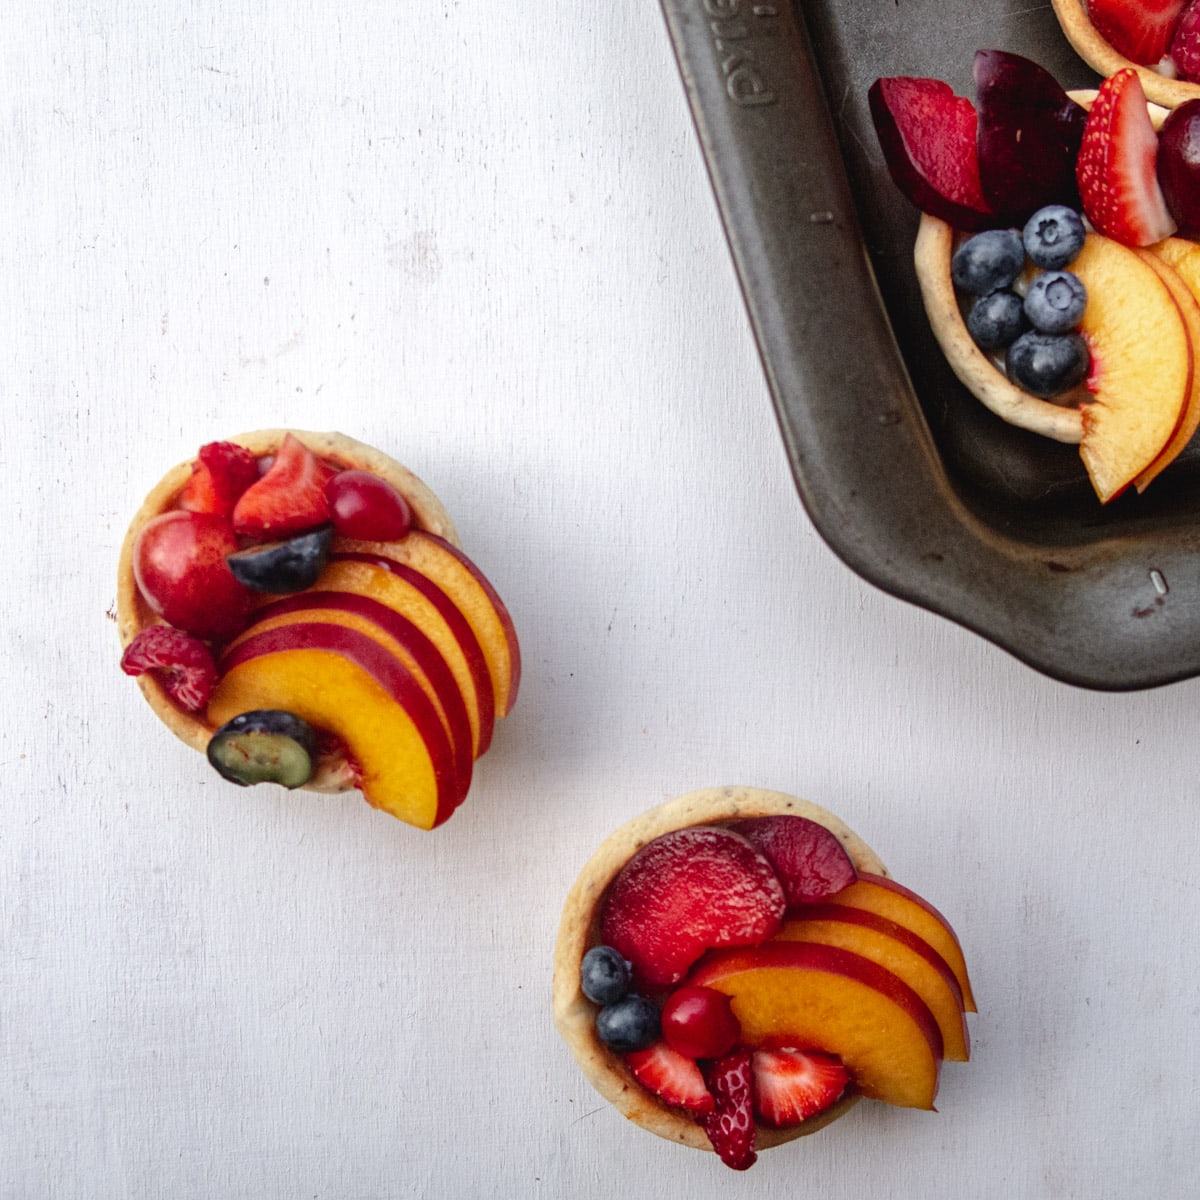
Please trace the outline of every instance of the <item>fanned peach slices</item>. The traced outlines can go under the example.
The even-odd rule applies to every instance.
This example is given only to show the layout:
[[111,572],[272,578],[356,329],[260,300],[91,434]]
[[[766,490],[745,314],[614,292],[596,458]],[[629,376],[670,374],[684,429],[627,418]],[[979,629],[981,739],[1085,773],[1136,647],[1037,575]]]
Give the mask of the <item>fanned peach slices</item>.
[[267,430],[204,445],[197,458],[172,469],[151,492],[126,533],[118,570],[118,621],[124,671],[135,676],[154,711],[175,734],[205,755],[222,776],[240,785],[268,782],[320,791],[360,790],[371,805],[426,830],[445,821],[467,795],[475,762],[491,745],[495,720],[510,713],[520,681],[520,649],[510,614],[485,575],[463,552],[454,523],[433,492],[401,464],[346,435]]
[[832,813],[798,798],[758,788],[728,787],[692,792],[646,813],[613,833],[586,864],[564,905],[554,957],[553,1000],[556,1025],[589,1080],[623,1115],[662,1137],[716,1153],[734,1170],[751,1166],[760,1150],[823,1129],[862,1097],[926,1111],[933,1109],[942,1063],[970,1057],[966,1014],[976,1008],[960,943],[946,919],[924,899],[893,880],[874,852]]

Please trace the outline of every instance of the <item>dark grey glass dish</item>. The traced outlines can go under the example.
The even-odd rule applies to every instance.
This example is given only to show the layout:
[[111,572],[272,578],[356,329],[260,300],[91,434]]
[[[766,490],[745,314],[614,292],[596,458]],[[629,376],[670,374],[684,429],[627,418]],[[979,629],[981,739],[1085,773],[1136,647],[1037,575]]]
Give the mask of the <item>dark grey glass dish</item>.
[[1047,66],[1066,87],[1095,86],[1096,78],[1062,37],[1049,6],[980,0],[774,0],[660,0],[802,502],[819,533],[851,568],[880,588],[968,627],[1048,676],[1083,687],[1130,691],[1200,674],[1200,455],[1193,446],[1142,496],[1124,496],[1102,508],[1091,491],[1075,448],[1046,441],[1001,423],[964,391],[945,364],[926,323],[911,262],[918,215],[889,179],[868,114],[867,89],[879,75],[929,75],[943,80],[970,97],[974,50],[994,47],[1026,55]]

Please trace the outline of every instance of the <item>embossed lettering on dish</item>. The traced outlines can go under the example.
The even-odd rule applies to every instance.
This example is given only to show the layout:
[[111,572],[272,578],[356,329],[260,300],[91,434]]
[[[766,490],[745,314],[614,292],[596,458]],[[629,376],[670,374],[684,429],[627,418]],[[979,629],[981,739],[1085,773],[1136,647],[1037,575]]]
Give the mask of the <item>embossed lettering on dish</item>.
[[774,34],[773,23],[780,15],[780,5],[767,3],[747,3],[743,0],[701,0],[703,10],[708,17],[712,43],[726,82],[726,91],[732,101],[744,108],[776,103],[777,96],[766,81],[752,43],[755,39]]

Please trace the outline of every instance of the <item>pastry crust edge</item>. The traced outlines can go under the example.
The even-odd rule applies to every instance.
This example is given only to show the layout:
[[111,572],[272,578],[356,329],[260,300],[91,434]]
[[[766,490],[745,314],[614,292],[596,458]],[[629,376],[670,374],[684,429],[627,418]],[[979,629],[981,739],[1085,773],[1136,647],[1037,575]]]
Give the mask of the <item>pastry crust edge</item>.
[[[582,994],[579,981],[582,956],[593,942],[604,895],[615,876],[638,849],[660,835],[675,829],[765,815],[794,814],[820,823],[837,836],[860,871],[888,876],[886,867],[871,848],[836,815],[813,803],[779,791],[745,786],[723,786],[689,792],[645,812],[611,833],[592,855],[569,892],[562,911],[554,953],[552,991],[554,1024],[591,1085],[626,1118],[664,1139],[709,1152],[713,1149],[701,1125],[688,1115],[664,1105],[637,1082],[620,1057],[601,1044],[594,1031],[595,1005]],[[761,1150],[817,1132],[848,1112],[861,1097],[850,1093],[825,1112],[790,1130],[769,1130],[759,1125],[757,1147]]]

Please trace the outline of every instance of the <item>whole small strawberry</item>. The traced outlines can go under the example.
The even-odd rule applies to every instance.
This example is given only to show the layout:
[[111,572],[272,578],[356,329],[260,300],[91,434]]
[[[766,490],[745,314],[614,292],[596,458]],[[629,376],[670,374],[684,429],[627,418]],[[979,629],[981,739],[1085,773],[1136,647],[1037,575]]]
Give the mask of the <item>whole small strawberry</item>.
[[217,680],[217,670],[210,650],[203,641],[179,629],[161,624],[145,627],[130,642],[123,653],[120,665],[125,674],[135,677],[150,672],[154,674],[172,699],[188,712],[197,712],[206,707]]
[[752,1071],[752,1055],[749,1048],[736,1048],[727,1055],[707,1063],[704,1070],[705,1081],[714,1101],[714,1110],[703,1118],[703,1126],[715,1151],[726,1165],[735,1170],[746,1170],[758,1159],[755,1147],[756,1131],[753,1108]]

